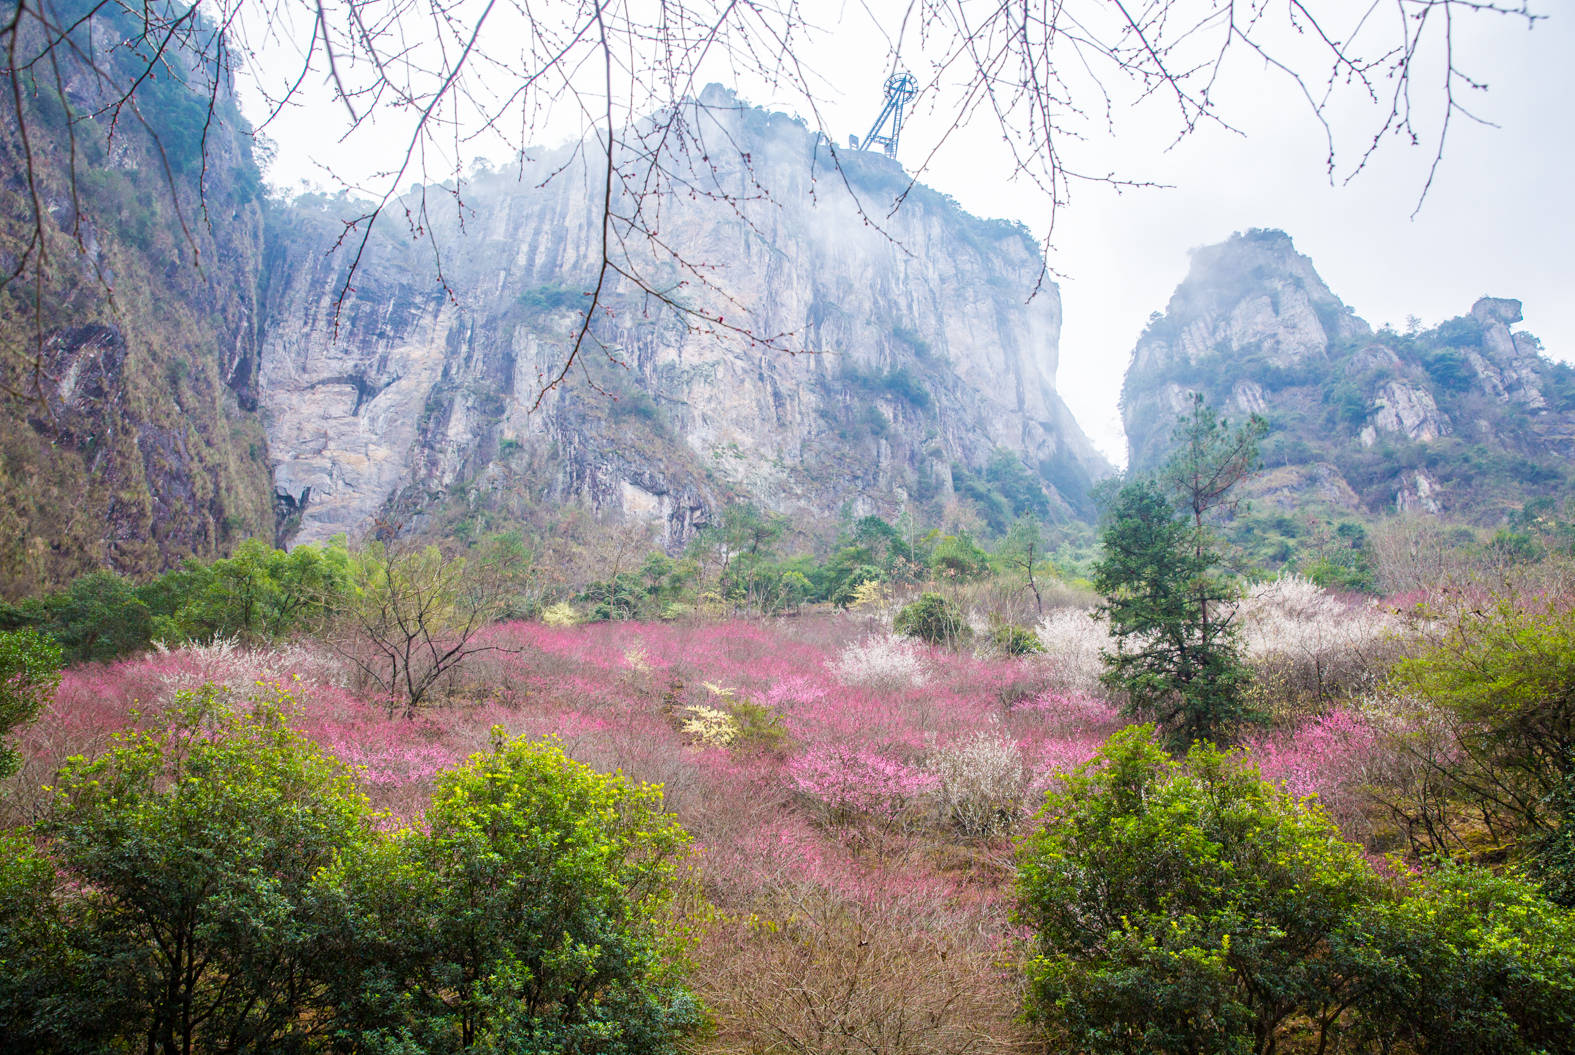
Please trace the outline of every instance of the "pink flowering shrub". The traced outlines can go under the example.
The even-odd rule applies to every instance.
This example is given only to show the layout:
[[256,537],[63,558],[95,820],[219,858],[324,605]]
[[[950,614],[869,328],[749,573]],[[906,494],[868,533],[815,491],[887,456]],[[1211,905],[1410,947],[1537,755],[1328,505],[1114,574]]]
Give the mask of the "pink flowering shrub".
[[1289,730],[1258,737],[1244,744],[1263,777],[1297,796],[1315,796],[1348,837],[1363,838],[1371,834],[1367,813],[1370,804],[1367,791],[1386,754],[1379,730],[1373,720],[1354,709],[1335,709],[1307,720]]
[[[995,965],[1004,939],[1010,846],[998,835],[1023,815],[1027,796],[1082,761],[1120,723],[1113,709],[1090,690],[1072,691],[1052,658],[1025,662],[899,645],[893,676],[866,677],[884,643],[854,618],[813,616],[769,622],[605,623],[562,628],[516,621],[483,631],[494,650],[471,659],[445,702],[422,708],[411,720],[349,690],[333,662],[306,649],[249,651],[222,642],[67,670],[53,704],[19,743],[29,768],[8,787],[5,807],[14,821],[43,807],[36,791],[68,755],[97,752],[112,734],[158,713],[175,690],[211,681],[245,695],[262,682],[279,682],[295,699],[294,725],[358,770],[363,788],[378,807],[412,820],[424,810],[435,774],[486,747],[494,724],[512,735],[558,736],[570,756],[596,768],[663,785],[664,801],[694,837],[706,894],[725,920],[698,953],[717,978],[750,978],[761,996],[777,991],[769,980],[809,967],[857,988],[864,1012],[842,1024],[868,1038],[899,1017],[939,1014],[958,1038],[973,1037],[987,1010],[1000,1041],[968,1050],[1008,1050],[1014,997]],[[771,748],[685,732],[698,707],[739,715],[748,705],[782,732]],[[719,1021],[719,1034],[762,1045],[782,1042],[764,1019]],[[801,940],[821,923],[794,919],[795,906],[814,907],[827,929],[825,944],[808,960]],[[778,1027],[812,1039],[809,1022],[778,1000]],[[860,963],[861,939],[904,953],[890,961]],[[908,972],[918,962],[933,967],[933,991],[917,987]],[[758,1014],[724,1001],[718,1013]]]
[[817,805],[828,824],[844,824],[862,815],[891,821],[898,819],[936,784],[936,778],[922,769],[888,758],[869,750],[828,745],[815,747],[789,764],[789,775],[795,790]]

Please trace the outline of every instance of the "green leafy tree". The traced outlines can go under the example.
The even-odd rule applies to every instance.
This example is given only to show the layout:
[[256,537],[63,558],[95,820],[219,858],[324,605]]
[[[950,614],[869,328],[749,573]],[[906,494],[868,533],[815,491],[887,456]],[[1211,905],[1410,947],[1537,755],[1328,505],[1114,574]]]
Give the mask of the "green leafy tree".
[[1367,1027],[1352,1032],[1372,1038],[1378,1050],[1393,1051],[1397,1040],[1423,1055],[1545,1055],[1575,1051],[1575,914],[1541,896],[1535,885],[1516,875],[1448,862],[1414,882],[1404,896],[1379,900],[1365,916],[1350,950],[1367,982],[1362,1004]]
[[[64,927],[55,893],[58,882],[54,865],[35,845],[26,833],[0,833],[0,1035],[5,1038],[6,1051],[19,1055],[73,1050],[68,1038],[78,1041],[82,1051],[105,1039],[71,1013],[74,1000],[61,1000],[60,981],[77,977],[80,965],[72,960],[65,938]],[[105,1004],[100,1013],[113,1011]]]
[[775,547],[787,530],[789,522],[784,516],[764,511],[749,503],[733,503],[724,507],[719,522],[701,529],[689,548],[690,554],[700,562],[704,579],[708,568],[714,573],[718,591],[725,597],[743,601],[750,600],[755,577],[762,564],[774,556]]
[[0,631],[0,780],[12,775],[20,767],[20,757],[15,748],[2,739],[12,730],[33,720],[52,696],[59,683],[63,654],[58,644],[30,628],[12,631]]
[[868,583],[879,583],[884,580],[880,568],[870,564],[840,563],[831,567],[830,574],[821,577],[827,581],[825,596],[836,607],[846,609],[856,601],[861,587]]
[[424,830],[382,845],[375,855],[346,860],[324,878],[325,897],[338,907],[343,952],[337,1001],[346,1011],[344,1035],[363,1051],[415,1050],[430,1054],[462,1050],[650,1055],[676,1051],[681,1035],[698,1023],[699,1006],[681,983],[687,938],[674,913],[687,892],[688,836],[662,808],[660,789],[595,772],[569,759],[555,743],[503,742],[499,733],[492,750],[439,777]]
[[1152,743],[1153,728],[1136,725],[1114,736],[1096,758],[1047,794],[1038,829],[1020,848],[1017,920],[1032,929],[1037,950],[1029,969],[1028,1015],[1075,1051],[1257,1053],[1272,1051],[1293,1018],[1301,1015],[1326,1032],[1359,992],[1362,978],[1341,951],[1350,921],[1377,894],[1378,882],[1355,848],[1340,841],[1330,819],[1266,784],[1240,756],[1199,744],[1182,760],[1172,759]]
[[124,734],[98,760],[71,759],[58,775],[54,808],[39,830],[58,881],[52,897],[65,919],[75,971],[44,987],[67,1030],[95,1017],[116,1042],[98,1050],[126,1047],[155,1052],[296,1050],[329,1024],[320,1009],[323,935],[307,905],[315,875],[371,835],[368,810],[347,769],[288,728],[284,717],[291,700],[281,693],[244,712],[227,710],[206,690],[178,696],[174,723],[160,732]]
[[900,609],[894,621],[894,628],[897,633],[918,639],[932,645],[958,645],[971,638],[972,631],[963,612],[954,603],[937,593],[925,593],[919,598]]
[[1575,828],[1575,619],[1575,611],[1557,603],[1522,604],[1506,598],[1495,604],[1463,608],[1439,621],[1443,629],[1431,648],[1397,663],[1391,682],[1396,689],[1440,707],[1449,720],[1450,750],[1432,769],[1444,780],[1451,802],[1423,801],[1403,806],[1422,828],[1440,835],[1433,851],[1458,850],[1446,809],[1463,807],[1487,823],[1488,835],[1520,856],[1533,856],[1563,899],[1575,881],[1568,848]]
[[60,643],[67,662],[106,661],[149,647],[152,629],[152,614],[132,584],[110,571],[96,571],[75,579],[65,590],[28,600],[0,611],[0,623],[12,630],[32,626]]
[[349,594],[352,560],[341,539],[320,546],[304,545],[285,552],[255,538],[244,540],[230,557],[185,569],[186,577],[173,593],[178,603],[169,619],[156,619],[156,631],[177,639],[206,639],[218,636],[235,636],[254,643],[321,629]]
[[1027,1013],[1067,1048],[1095,1053],[1272,1053],[1298,1038],[1308,1051],[1472,1055],[1570,1052],[1575,1031],[1575,914],[1543,897],[1524,878],[1451,863],[1411,880],[1382,880],[1315,804],[1296,800],[1261,780],[1243,756],[1200,743],[1178,761],[1150,742],[1151,728],[1135,726],[1112,737],[1098,755],[1047,794],[1038,829],[1020,848],[1016,919],[1033,931],[1036,954],[1028,963]]

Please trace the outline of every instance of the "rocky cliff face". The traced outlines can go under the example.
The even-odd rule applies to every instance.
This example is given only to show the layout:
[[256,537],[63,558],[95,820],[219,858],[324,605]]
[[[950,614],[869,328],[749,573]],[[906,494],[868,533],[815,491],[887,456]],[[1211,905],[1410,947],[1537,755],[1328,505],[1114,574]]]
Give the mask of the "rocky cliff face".
[[1375,332],[1338,300],[1283,232],[1256,230],[1194,253],[1190,273],[1138,342],[1122,393],[1131,464],[1140,471],[1164,459],[1173,422],[1188,391],[1197,391],[1230,416],[1263,415],[1271,427],[1264,448],[1266,470],[1255,486],[1259,495],[1287,509],[1312,504],[1347,512],[1419,511],[1491,524],[1532,498],[1568,493],[1568,459],[1575,450],[1575,371],[1545,358],[1535,337],[1511,330],[1523,318],[1519,301],[1483,297],[1469,313],[1429,330]]
[[[1037,247],[1017,225],[973,219],[949,200],[909,181],[896,163],[875,155],[843,155],[841,177],[831,168],[826,142],[789,117],[758,111],[713,86],[692,110],[698,141],[719,144],[692,176],[726,195],[673,193],[660,200],[660,236],[704,272],[671,268],[674,294],[759,334],[784,334],[793,356],[700,323],[619,280],[595,317],[588,353],[563,386],[541,394],[568,354],[593,277],[601,230],[595,181],[580,157],[554,153],[527,164],[522,174],[480,176],[464,190],[464,217],[437,217],[418,240],[388,224],[368,247],[348,298],[336,306],[346,259],[326,254],[346,202],[300,201],[282,221],[269,272],[260,382],[283,537],[301,541],[364,531],[380,517],[414,526],[549,503],[578,502],[609,518],[648,522],[661,542],[676,547],[729,500],[749,498],[812,529],[846,511],[889,515],[972,495],[995,520],[1028,507],[1063,517],[1085,502],[1089,481],[1108,472],[1054,390],[1060,301],[1051,283],[1030,298],[1041,273]],[[446,291],[434,277],[432,246],[441,248]]]
[[[182,83],[178,53],[136,92],[140,121],[126,114],[111,139],[106,103],[136,78],[137,62],[120,43],[134,32],[123,12],[108,11],[75,32],[77,51],[57,49],[61,93],[42,83],[19,116],[9,95],[0,104],[0,270],[7,274],[21,262],[23,275],[0,290],[0,456],[0,597],[45,589],[98,566],[133,574],[161,570],[190,555],[212,556],[271,525],[265,443],[256,407],[256,279],[262,251],[260,179],[239,114],[223,89],[207,134],[206,179],[202,146],[209,96]],[[37,244],[19,117],[26,117],[44,238]],[[23,58],[39,42],[22,33]],[[77,57],[95,55],[96,70]]]

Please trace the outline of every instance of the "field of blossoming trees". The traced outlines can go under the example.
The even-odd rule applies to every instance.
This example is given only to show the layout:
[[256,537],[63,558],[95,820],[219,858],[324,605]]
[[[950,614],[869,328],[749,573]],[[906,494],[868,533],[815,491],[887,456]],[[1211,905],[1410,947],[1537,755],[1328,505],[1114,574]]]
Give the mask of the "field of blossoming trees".
[[[7,827],[26,823],[47,811],[51,776],[69,756],[100,754],[127,727],[156,727],[181,691],[209,685],[237,703],[280,688],[288,695],[288,721],[333,757],[353,766],[358,784],[391,823],[420,822],[437,775],[487,747],[499,727],[507,737],[552,738],[576,761],[661,786],[665,804],[692,836],[705,908],[697,910],[691,983],[710,1013],[700,1050],[780,1052],[979,1052],[1040,1050],[1043,1041],[1021,1021],[1023,934],[1011,921],[1014,846],[1043,795],[1126,723],[1098,684],[1104,629],[1086,609],[1055,609],[1036,630],[1047,651],[1015,658],[928,646],[890,634],[891,613],[877,608],[766,620],[658,623],[608,622],[562,628],[514,621],[487,628],[477,651],[414,716],[362,690],[344,663],[311,643],[254,650],[223,640],[68,668],[47,711],[19,737],[24,765],[5,801]],[[1370,792],[1375,783],[1401,788],[1407,763],[1392,738],[1408,719],[1404,703],[1386,697],[1383,676],[1421,631],[1407,601],[1341,598],[1293,577],[1255,586],[1238,612],[1258,688],[1276,701],[1275,721],[1243,745],[1264,777],[1296,796],[1312,796],[1374,861],[1411,848],[1404,822]]]

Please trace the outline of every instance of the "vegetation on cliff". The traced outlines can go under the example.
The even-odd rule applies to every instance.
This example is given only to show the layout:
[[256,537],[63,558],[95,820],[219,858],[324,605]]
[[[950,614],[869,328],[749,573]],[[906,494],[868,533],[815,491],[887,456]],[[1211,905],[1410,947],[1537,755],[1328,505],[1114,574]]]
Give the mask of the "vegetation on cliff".
[[[118,109],[116,87],[141,60],[119,42],[134,35],[142,15],[117,6],[70,2],[52,10],[68,26],[87,16],[52,61],[26,62],[25,90],[0,101],[0,254],[10,278],[0,285],[0,572],[0,597],[16,598],[102,567],[140,576],[166,569],[187,556],[218,557],[247,536],[272,533],[264,433],[256,411],[257,276],[261,258],[261,181],[248,132],[225,83],[213,99],[186,86],[193,75],[174,55]],[[43,38],[30,18],[21,18],[15,60],[32,59]]]

